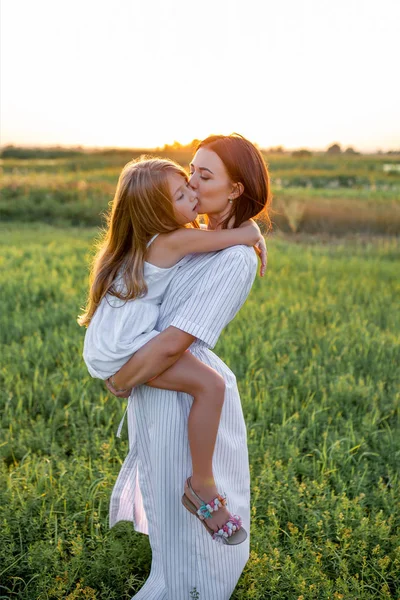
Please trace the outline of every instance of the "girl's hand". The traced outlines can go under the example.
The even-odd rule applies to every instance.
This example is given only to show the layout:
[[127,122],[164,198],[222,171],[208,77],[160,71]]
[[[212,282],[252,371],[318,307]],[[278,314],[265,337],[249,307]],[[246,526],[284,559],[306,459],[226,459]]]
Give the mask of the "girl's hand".
[[124,391],[120,391],[118,392],[112,385],[109,378],[105,380],[105,384],[108,390],[115,396],[119,398],[126,398],[130,397],[131,389]]
[[254,248],[259,257],[261,261],[260,272],[260,276],[263,277],[265,273],[267,266],[268,253],[267,252],[266,244],[265,240],[263,236],[261,236],[259,240],[254,246]]
[[253,219],[249,219],[241,224],[239,227],[253,227],[254,232],[257,236],[257,240],[254,246],[253,246],[255,250],[261,261],[260,272],[260,276],[263,277],[265,273],[267,266],[267,252],[266,243],[264,238],[258,225]]

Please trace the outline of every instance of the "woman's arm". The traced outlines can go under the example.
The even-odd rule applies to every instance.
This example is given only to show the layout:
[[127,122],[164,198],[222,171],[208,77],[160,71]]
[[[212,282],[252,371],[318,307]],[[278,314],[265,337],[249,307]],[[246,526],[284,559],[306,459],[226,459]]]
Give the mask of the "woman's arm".
[[175,327],[170,326],[139,349],[129,360],[113,377],[113,381],[118,389],[126,388],[129,389],[133,387],[147,382],[162,373],[175,363],[193,342],[197,338]]

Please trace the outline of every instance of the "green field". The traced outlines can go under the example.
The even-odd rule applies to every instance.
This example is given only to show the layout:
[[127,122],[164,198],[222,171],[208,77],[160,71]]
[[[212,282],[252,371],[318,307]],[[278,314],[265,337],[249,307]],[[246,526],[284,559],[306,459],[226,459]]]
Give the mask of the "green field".
[[[278,235],[269,240],[269,272],[264,279],[257,278],[250,297],[237,318],[225,330],[215,350],[237,375],[247,427],[252,479],[252,509],[251,556],[234,593],[233,599],[400,599],[400,442],[399,411],[400,386],[399,239],[388,237],[369,241],[337,239],[334,243],[295,241]],[[130,523],[121,523],[109,531],[107,517],[109,496],[127,449],[126,431],[121,441],[114,436],[125,405],[88,376],[81,355],[84,332],[75,322],[85,296],[89,247],[97,230],[85,228],[59,228],[41,223],[9,223],[0,226],[0,331],[2,364],[0,393],[2,413],[1,449],[1,488],[0,598],[17,598],[22,600],[129,599],[141,586],[149,574],[151,554],[147,536],[135,532]]]
[[[339,235],[355,233],[400,235],[400,155],[346,155],[332,156],[321,153],[302,158],[288,155],[264,154],[265,160],[269,166],[274,200],[271,215],[274,229],[289,233],[322,233]],[[113,197],[119,174],[124,164],[143,152],[139,150],[83,153],[68,157],[61,152],[49,153],[47,158],[4,158],[0,162],[3,177],[0,186],[0,220],[5,221],[45,222],[51,224],[82,226],[97,226]],[[173,158],[187,168],[192,156],[191,150],[172,151],[166,152],[158,151],[158,155]]]

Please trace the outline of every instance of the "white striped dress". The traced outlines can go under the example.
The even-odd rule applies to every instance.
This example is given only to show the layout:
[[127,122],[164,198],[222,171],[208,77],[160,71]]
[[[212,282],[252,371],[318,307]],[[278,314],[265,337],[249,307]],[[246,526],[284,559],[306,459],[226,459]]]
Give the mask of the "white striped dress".
[[[121,520],[132,520],[136,531],[148,534],[152,550],[152,562],[150,576],[138,593],[132,597],[136,600],[223,600],[230,598],[249,557],[249,536],[241,545],[229,546],[216,543],[201,523],[183,507],[180,501],[186,479],[192,472],[187,430],[188,416],[193,398],[187,394],[157,389],[143,385],[133,389],[128,406],[129,453],[122,467],[112,493],[110,504],[110,527]],[[227,493],[228,510],[241,516],[245,528],[250,534],[250,483],[246,428],[234,373],[209,349],[214,347],[222,330],[234,317],[248,296],[257,271],[257,259],[253,249],[245,246],[235,246],[216,253],[191,255],[182,263],[167,289],[161,306],[157,329],[161,331],[172,325],[197,337],[190,350],[196,357],[219,372],[225,379],[226,391],[213,459],[213,469],[218,491]]]

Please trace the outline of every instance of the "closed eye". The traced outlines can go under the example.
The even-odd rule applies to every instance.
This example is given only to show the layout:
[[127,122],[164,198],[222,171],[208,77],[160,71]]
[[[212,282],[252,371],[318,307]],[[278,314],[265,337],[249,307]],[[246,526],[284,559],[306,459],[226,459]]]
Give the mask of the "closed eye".
[[[210,179],[209,177],[205,177],[202,175],[200,175],[200,179],[205,180],[205,181]],[[195,172],[196,171],[190,171],[190,176],[192,176]]]

